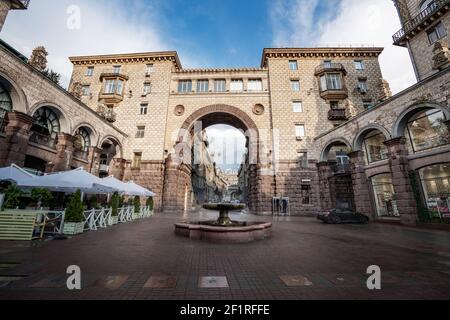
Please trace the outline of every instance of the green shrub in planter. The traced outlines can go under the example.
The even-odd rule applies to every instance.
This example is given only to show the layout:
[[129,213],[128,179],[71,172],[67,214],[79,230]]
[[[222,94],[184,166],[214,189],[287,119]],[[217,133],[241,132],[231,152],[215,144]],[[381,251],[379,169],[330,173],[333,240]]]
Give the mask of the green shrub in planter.
[[53,201],[53,196],[51,192],[49,190],[45,189],[36,188],[31,191],[31,196],[32,200],[36,203],[38,207],[48,207],[50,206],[52,201]]
[[121,208],[122,208],[125,202],[125,198],[126,197],[122,196],[120,197],[119,198],[119,202],[118,207]]
[[154,201],[152,197],[149,197],[147,200],[146,204],[149,208],[151,212],[154,208]]
[[94,195],[89,199],[89,203],[88,208],[91,209],[96,209],[96,210],[100,208],[97,197]]
[[110,205],[112,209],[112,216],[118,216],[118,212],[120,200],[118,193],[114,193],[111,198]]
[[4,207],[7,209],[14,209],[18,207],[20,203],[20,198],[22,197],[23,193],[21,190],[14,185],[9,185],[5,192],[5,198]]
[[83,221],[83,204],[81,200],[81,194],[80,190],[76,190],[78,191],[72,196],[70,201],[66,209],[65,218],[65,222],[74,223],[79,223]]
[[136,213],[140,213],[140,206],[141,208],[140,198],[139,196],[135,196],[134,201],[134,212]]

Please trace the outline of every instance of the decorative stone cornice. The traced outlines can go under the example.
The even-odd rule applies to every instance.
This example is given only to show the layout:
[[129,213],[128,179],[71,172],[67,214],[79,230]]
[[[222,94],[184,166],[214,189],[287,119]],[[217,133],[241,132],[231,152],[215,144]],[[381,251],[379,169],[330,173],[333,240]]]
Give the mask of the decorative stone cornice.
[[177,73],[188,74],[197,74],[216,73],[227,73],[225,72],[232,73],[253,72],[266,72],[269,70],[266,68],[247,68],[243,67],[245,68],[204,68],[188,69],[184,69],[177,72]]
[[263,69],[267,67],[267,59],[272,58],[336,58],[341,57],[341,58],[378,57],[383,52],[384,48],[378,47],[336,47],[332,48],[264,48],[261,65]]
[[406,138],[404,137],[397,137],[383,142],[387,147],[391,147],[399,145],[405,145],[406,143]]
[[176,51],[170,51],[166,52],[153,52],[141,53],[121,54],[105,55],[87,56],[83,56],[69,57],[69,60],[75,65],[86,65],[109,64],[114,64],[137,63],[144,63],[162,61],[169,61],[173,62],[177,70],[181,70],[182,66]]

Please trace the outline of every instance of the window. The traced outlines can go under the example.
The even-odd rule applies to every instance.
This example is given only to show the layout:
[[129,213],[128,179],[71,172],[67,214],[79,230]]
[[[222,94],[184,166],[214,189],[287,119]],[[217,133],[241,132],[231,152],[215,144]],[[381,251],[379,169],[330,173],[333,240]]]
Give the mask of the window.
[[153,73],[154,69],[154,65],[152,64],[148,64],[147,63],[146,68],[147,66],[146,75],[151,75],[149,74]]
[[116,93],[120,95],[123,95],[123,87],[124,83],[123,80],[118,79],[117,82],[117,84]]
[[263,90],[262,85],[262,80],[260,79],[250,79],[249,78],[247,88],[248,86],[248,91],[261,91]]
[[432,9],[437,6],[437,2],[436,4],[435,0],[423,0],[421,5],[420,10],[421,12],[428,8],[430,8]]
[[4,88],[0,82],[0,132],[4,132],[6,123],[5,119],[8,112],[12,110],[12,101],[9,93],[6,88],[5,86]]
[[137,139],[141,139],[145,137],[145,126],[138,126],[137,129],[136,137]]
[[197,83],[197,92],[208,92],[209,90],[209,80],[198,80]]
[[330,103],[330,107],[332,110],[339,109],[339,102],[337,101],[331,101]]
[[373,102],[368,101],[364,101],[366,102],[363,102],[363,105],[365,110],[369,110],[373,108],[374,107],[372,103]]
[[215,80],[214,85],[215,92],[225,92],[226,90],[226,81],[222,79],[217,79],[219,80]]
[[429,217],[432,219],[450,219],[450,163],[443,163],[421,169],[419,173],[424,195],[427,205]]
[[291,87],[292,91],[299,92],[300,90],[300,81],[298,80],[291,80]]
[[303,125],[297,124],[299,125],[295,125],[295,132],[297,139],[301,139],[305,137],[305,126]]
[[233,79],[232,81],[231,79],[230,91],[236,92],[240,92],[243,91],[243,80],[239,79]]
[[377,215],[380,217],[399,217],[398,207],[396,202],[391,174],[383,174],[372,177],[371,179],[375,201],[377,209]]
[[388,157],[388,150],[384,143],[386,139],[385,138],[384,134],[377,130],[373,130],[373,131],[366,135],[363,144],[366,156],[367,164],[371,164],[371,163],[387,159]]
[[439,40],[446,36],[446,32],[443,24],[441,23],[443,22],[439,22],[439,23],[429,30],[427,31],[430,44],[433,44]]
[[365,79],[359,79],[358,82],[358,90],[362,93],[367,93],[368,91],[367,80]]
[[113,94],[115,91],[115,80],[109,79],[105,81],[105,84],[104,93],[109,94]]
[[86,72],[86,76],[93,76],[94,71],[94,67],[88,67]]
[[442,111],[434,109],[432,110],[425,111],[416,115],[408,122],[405,134],[408,139],[408,146],[411,152],[418,152],[436,147],[442,146],[450,143],[448,129],[444,122],[446,119]]
[[180,80],[178,84],[178,92],[181,93],[187,93],[192,92],[192,81],[190,80]]
[[332,66],[332,61],[330,60],[325,60],[323,63],[325,68],[331,68]]
[[310,205],[311,191],[311,186],[306,184],[303,184],[301,187],[302,205]]
[[364,70],[365,68],[364,62],[360,60],[356,60],[354,63],[355,65],[355,69],[358,70]]
[[113,94],[115,93],[119,95],[123,95],[123,90],[124,84],[123,80],[117,79],[106,79],[105,82],[104,93],[107,94]]
[[308,168],[308,156],[307,152],[299,152],[298,155],[299,164],[301,168]]
[[134,154],[132,166],[134,168],[140,168],[142,161],[142,154],[141,152],[138,152],[134,153]]
[[143,115],[147,115],[148,109],[148,104],[146,103],[144,103],[140,105],[140,114]]
[[145,96],[151,93],[151,84],[149,83],[144,83],[143,90],[143,95]]
[[121,66],[119,65],[117,65],[113,67],[113,73],[115,74],[119,74],[121,70]]
[[301,101],[295,101],[291,104],[293,105],[293,112],[296,113],[301,113],[303,112],[302,103]]
[[293,60],[289,61],[289,67],[291,71],[295,71],[298,70],[298,62],[296,60]]
[[327,74],[320,77],[321,90],[323,91],[332,90],[342,90],[342,82],[341,75],[339,74]]
[[83,85],[82,88],[82,95],[85,96],[89,96],[90,94],[90,86],[88,85]]

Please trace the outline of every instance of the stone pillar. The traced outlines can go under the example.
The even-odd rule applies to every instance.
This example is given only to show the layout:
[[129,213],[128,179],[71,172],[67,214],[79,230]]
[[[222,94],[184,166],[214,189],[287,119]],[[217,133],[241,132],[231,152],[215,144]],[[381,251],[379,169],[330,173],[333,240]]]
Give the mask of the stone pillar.
[[113,176],[117,179],[122,181],[124,179],[126,164],[126,159],[118,158],[113,158],[110,164],[109,170],[109,174]]
[[89,148],[88,160],[89,162],[89,168],[88,172],[96,176],[99,176],[100,156],[103,150],[97,147],[94,146]]
[[30,134],[30,129],[34,121],[32,117],[20,112],[13,111],[7,114],[7,124],[5,129],[3,142],[0,143],[0,167],[8,166],[14,164],[23,167],[25,160]]
[[383,142],[388,147],[389,153],[390,168],[391,168],[393,184],[398,210],[399,210],[401,223],[407,225],[416,225],[418,219],[416,202],[411,185],[410,176],[409,178],[408,152],[406,144],[406,139],[403,137],[399,137]]
[[331,168],[329,162],[324,161],[317,164],[319,181],[319,195],[320,209],[323,211],[331,208],[332,206],[331,196],[329,182],[329,178],[332,173]]
[[361,151],[355,151],[348,154],[351,162],[351,172],[355,202],[356,211],[363,214],[367,215],[373,219],[374,215],[371,203],[370,191],[370,187],[365,171],[365,164],[364,153]]
[[[191,167],[185,164],[181,164],[173,161],[171,155],[166,159],[164,177],[163,201],[162,208],[164,212],[173,212],[181,214],[184,212],[186,200],[186,192],[189,198],[192,187],[191,177],[192,169]],[[188,207],[190,202],[188,198]]]
[[58,142],[56,146],[57,154],[54,163],[53,171],[57,172],[62,171],[66,171],[70,169],[73,155],[75,137],[69,134],[65,133],[58,133]]

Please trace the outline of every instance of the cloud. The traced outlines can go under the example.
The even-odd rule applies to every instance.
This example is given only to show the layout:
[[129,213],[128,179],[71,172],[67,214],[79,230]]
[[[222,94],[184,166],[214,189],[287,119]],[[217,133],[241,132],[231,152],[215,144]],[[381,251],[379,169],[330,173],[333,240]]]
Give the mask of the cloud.
[[[353,46],[370,45],[381,46],[385,48],[380,60],[383,75],[390,84],[392,91],[396,93],[410,86],[416,81],[407,50],[408,49],[392,46],[392,35],[401,28],[396,9],[391,1],[369,0],[342,0],[338,2],[334,1],[332,6],[322,4],[326,0],[277,0],[275,10],[271,18],[274,35],[273,43],[277,46]],[[286,17],[288,22],[282,23],[278,20],[282,17]],[[294,9],[290,11],[286,4],[292,4]]]
[[[84,0],[42,0],[38,1],[32,1],[27,11],[14,11],[9,14],[8,19],[2,32],[1,37],[26,55],[30,55],[33,48],[40,45],[44,45],[49,53],[49,67],[62,74],[63,85],[67,86],[71,75],[72,67],[67,56],[78,55],[155,51],[166,50],[168,46],[162,38],[161,33],[157,26],[157,18],[150,4],[139,1],[127,1],[125,7],[123,1],[115,0],[102,0],[98,1]],[[68,20],[73,17],[67,10],[73,6],[79,7],[80,12],[80,29],[68,29]]]

